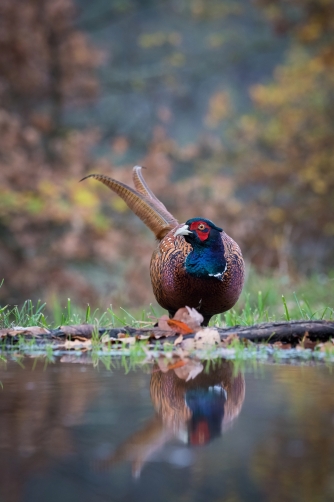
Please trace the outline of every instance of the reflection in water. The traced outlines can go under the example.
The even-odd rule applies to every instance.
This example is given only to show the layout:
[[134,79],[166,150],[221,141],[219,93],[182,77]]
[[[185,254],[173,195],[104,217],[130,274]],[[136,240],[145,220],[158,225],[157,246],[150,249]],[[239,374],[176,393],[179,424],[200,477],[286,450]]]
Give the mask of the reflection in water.
[[200,365],[191,364],[169,370],[161,364],[152,368],[150,375],[142,371],[125,373],[123,369],[109,370],[91,365],[56,363],[45,368],[43,363],[24,360],[24,368],[13,362],[0,366],[0,502],[103,502],[155,502],[157,497],[163,502],[215,502],[219,500],[239,502],[332,502],[334,498],[334,407],[333,374],[324,365],[302,366],[260,364],[255,371],[247,365],[245,375],[236,372],[234,363],[223,361],[205,373]]
[[204,445],[220,435],[232,422],[239,415],[245,396],[245,382],[242,374],[233,375],[233,365],[231,361],[222,360],[206,371],[202,370],[195,378],[189,380],[190,372],[185,368],[172,369],[165,372],[161,371],[157,365],[153,369],[150,384],[150,395],[156,414],[139,430],[132,435],[116,449],[113,455],[103,460],[100,465],[106,467],[125,460],[131,460],[133,467],[133,473],[137,478],[145,462],[149,460],[152,455],[169,441],[178,438],[192,446],[199,446]]
[[33,473],[40,473],[47,470],[57,458],[65,457],[74,453],[75,448],[70,427],[80,423],[91,399],[98,390],[96,382],[92,376],[85,372],[78,372],[74,366],[63,366],[60,372],[51,366],[46,369],[43,363],[34,365],[33,361],[27,360],[24,369],[17,365],[13,380],[6,372],[1,374],[2,391],[0,397],[0,497],[6,495],[5,501],[12,502],[21,501],[23,486],[29,476]]
[[[282,372],[278,367],[274,373],[275,380],[283,387],[287,403],[286,411],[272,421],[272,431],[269,437],[265,437],[258,445],[253,458],[253,474],[263,488],[264,493],[270,502],[281,502],[281,500],[311,502],[334,502],[334,378],[332,373],[325,381],[323,372],[314,368],[304,368],[290,367],[289,372]],[[295,422],[291,428],[291,417],[295,417]],[[281,467],[284,459],[284,468]]]

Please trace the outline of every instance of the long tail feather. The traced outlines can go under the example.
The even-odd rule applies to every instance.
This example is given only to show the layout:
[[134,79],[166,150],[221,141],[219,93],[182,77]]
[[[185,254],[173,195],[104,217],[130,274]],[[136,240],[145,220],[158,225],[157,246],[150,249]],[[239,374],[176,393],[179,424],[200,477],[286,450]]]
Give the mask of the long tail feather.
[[142,166],[135,165],[133,169],[133,179],[136,190],[143,195],[153,200],[153,199],[157,200],[160,204],[160,202],[148,186],[146,182],[143,177],[142,170]]
[[142,166],[135,166],[133,169],[133,179],[136,190],[152,203],[153,206],[165,217],[172,227],[178,226],[178,222],[159,199],[157,198],[148,186],[146,182],[143,177],[142,170]]
[[169,214],[171,220],[174,220],[174,217],[170,214],[165,206],[155,195],[148,186],[143,176],[142,171],[143,167],[138,165],[133,168],[133,179],[136,190],[150,200],[155,203],[160,207],[167,213]]
[[131,210],[150,228],[159,240],[163,238],[171,229],[175,227],[178,223],[167,210],[166,212],[152,200],[124,184],[105,175],[91,174],[82,179],[81,181],[90,178],[94,178],[103,183],[123,199]]

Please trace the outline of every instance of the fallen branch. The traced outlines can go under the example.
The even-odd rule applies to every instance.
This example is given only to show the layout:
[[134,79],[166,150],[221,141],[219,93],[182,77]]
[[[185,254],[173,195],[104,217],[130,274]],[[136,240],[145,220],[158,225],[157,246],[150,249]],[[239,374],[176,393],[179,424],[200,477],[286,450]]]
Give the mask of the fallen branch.
[[[35,327],[29,328],[9,328],[0,330],[0,339],[5,343],[16,344],[22,336],[26,339],[34,339],[38,342],[54,342],[61,340],[78,340],[82,341],[94,338],[98,339],[106,335],[113,341],[119,341],[125,337],[130,337],[139,340],[148,340],[155,345],[167,341],[172,344],[179,337],[179,331],[163,330],[159,327],[143,328],[124,327],[120,328],[98,328],[88,324],[83,325],[63,326],[53,330]],[[222,341],[232,335],[236,335],[241,339],[245,339],[255,343],[263,342],[272,343],[278,342],[289,343],[294,346],[306,337],[310,340],[325,342],[334,337],[334,321],[315,320],[313,321],[299,321],[264,323],[248,326],[236,326],[225,328],[211,328],[217,330]],[[189,334],[183,334],[183,339],[194,338],[196,332]]]
[[222,329],[218,329],[220,335],[222,339],[230,334],[235,333],[239,338],[249,340],[253,342],[263,342],[274,343],[278,341],[286,343],[296,344],[306,336],[313,341],[327,341],[334,336],[334,322],[321,320],[313,321],[296,321],[284,322],[262,323],[251,326],[238,326]]

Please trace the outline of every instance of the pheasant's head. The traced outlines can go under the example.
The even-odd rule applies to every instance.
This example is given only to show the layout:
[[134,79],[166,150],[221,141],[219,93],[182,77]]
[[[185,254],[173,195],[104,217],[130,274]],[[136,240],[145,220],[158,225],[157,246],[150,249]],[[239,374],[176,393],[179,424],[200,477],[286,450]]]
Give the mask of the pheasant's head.
[[191,275],[198,277],[214,278],[216,280],[222,280],[227,267],[224,251],[224,247],[221,234],[222,230],[209,220],[200,217],[190,219],[182,226],[175,231],[174,236],[183,235],[186,241],[192,246],[192,250],[188,255],[185,262],[185,269]]
[[222,232],[222,229],[218,227],[211,221],[207,219],[198,217],[187,220],[183,226],[176,230],[174,236],[180,235],[184,235],[186,241],[194,246],[198,245],[205,246],[205,247],[212,244],[217,241],[221,241],[220,232]]

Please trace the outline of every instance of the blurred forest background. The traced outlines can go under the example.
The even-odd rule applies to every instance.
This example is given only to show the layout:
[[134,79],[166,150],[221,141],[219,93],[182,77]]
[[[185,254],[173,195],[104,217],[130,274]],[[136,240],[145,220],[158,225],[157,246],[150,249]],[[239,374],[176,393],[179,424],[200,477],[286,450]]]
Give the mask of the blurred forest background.
[[261,273],[294,278],[319,274],[324,277],[334,269],[334,3],[330,0],[66,0],[0,0],[0,279],[5,278],[0,291],[0,301],[15,304],[29,298],[47,300],[70,297],[79,304],[141,306],[153,301],[149,278],[149,261],[155,244],[153,235],[111,191],[95,181],[77,182],[88,173],[103,173],[130,184],[134,164],[146,165],[145,176],[151,188],[180,221],[200,215],[211,219],[239,242],[248,263]]

